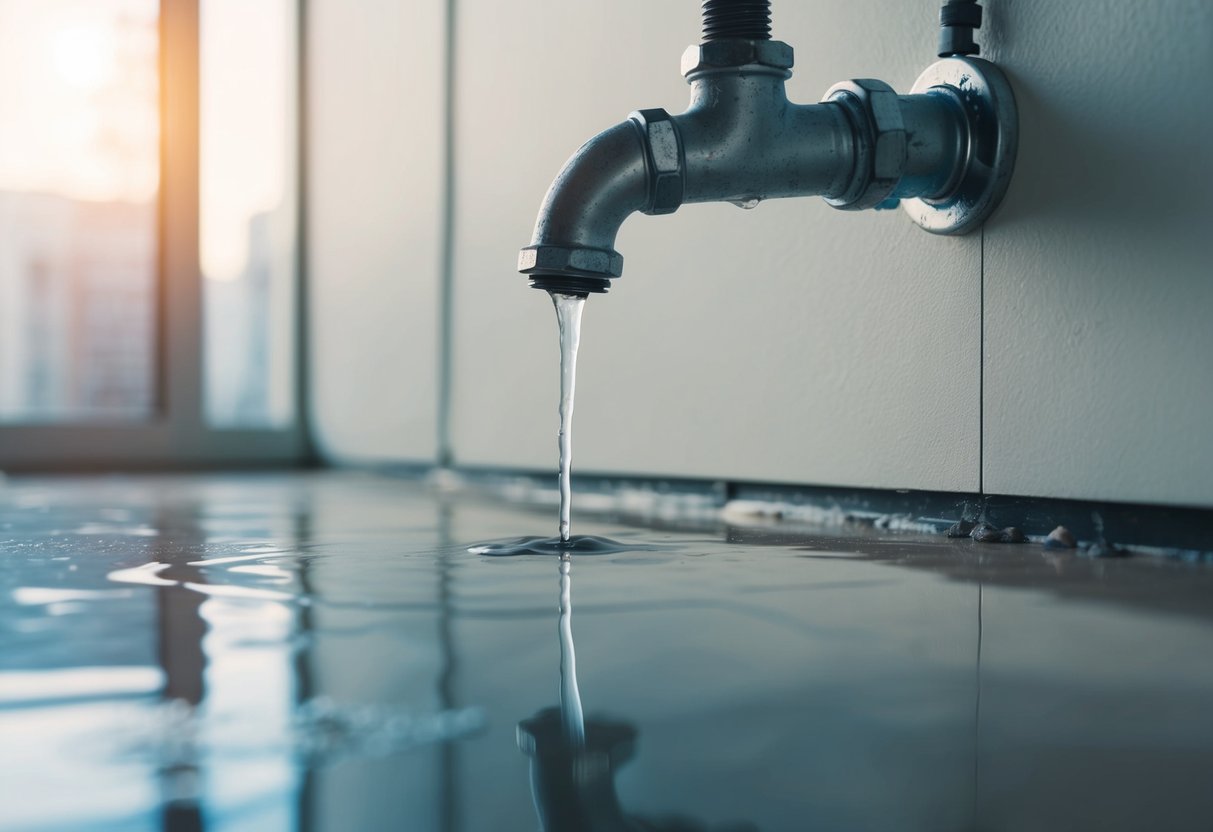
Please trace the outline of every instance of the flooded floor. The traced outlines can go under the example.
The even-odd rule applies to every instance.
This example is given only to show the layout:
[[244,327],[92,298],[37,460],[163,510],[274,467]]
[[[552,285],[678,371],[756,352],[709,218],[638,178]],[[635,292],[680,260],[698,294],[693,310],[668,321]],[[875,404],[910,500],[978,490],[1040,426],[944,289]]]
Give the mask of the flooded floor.
[[[1065,552],[911,535],[849,538],[731,530],[679,534],[575,519],[577,533],[607,536],[631,548],[574,556],[564,576],[556,556],[490,557],[467,552],[475,542],[553,533],[555,514],[431,492],[419,484],[358,473],[10,480],[0,484],[0,822],[2,830],[441,830],[798,830],[1213,830],[1213,567],[1151,558],[1093,561]],[[574,643],[585,736],[571,745],[562,699],[561,654]]]

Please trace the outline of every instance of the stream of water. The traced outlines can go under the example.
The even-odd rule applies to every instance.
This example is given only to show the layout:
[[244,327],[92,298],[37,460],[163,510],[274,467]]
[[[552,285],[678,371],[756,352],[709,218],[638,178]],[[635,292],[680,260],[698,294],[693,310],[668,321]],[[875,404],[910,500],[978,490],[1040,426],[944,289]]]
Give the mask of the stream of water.
[[571,553],[578,549],[588,553],[617,551],[624,548],[610,540],[588,537],[573,539],[571,535],[571,499],[572,423],[575,400],[576,366],[585,296],[550,292],[558,320],[560,349],[559,452],[559,482],[560,504],[557,541],[531,537],[510,541],[503,541],[470,548],[473,553],[495,555],[557,553],[560,557],[559,633],[560,651],[560,713],[565,739],[571,748],[582,748],[585,744],[585,723],[576,673],[576,660],[572,632]]
[[[559,505],[558,536],[551,538],[530,536],[489,542],[468,547],[471,553],[492,556],[540,555],[604,554],[653,548],[647,545],[623,544],[606,538],[571,535],[571,501],[572,429],[575,398],[576,366],[585,296],[550,292],[557,315],[560,347],[560,393],[559,408],[560,424],[558,436],[559,460]],[[568,653],[571,658],[571,642]]]
[[574,406],[577,356],[579,345],[582,315],[586,298],[582,295],[573,295],[551,292],[551,296],[558,318],[560,341],[560,426],[558,438],[560,464],[559,483],[560,496],[559,539],[565,542],[570,541],[572,439],[572,425]]

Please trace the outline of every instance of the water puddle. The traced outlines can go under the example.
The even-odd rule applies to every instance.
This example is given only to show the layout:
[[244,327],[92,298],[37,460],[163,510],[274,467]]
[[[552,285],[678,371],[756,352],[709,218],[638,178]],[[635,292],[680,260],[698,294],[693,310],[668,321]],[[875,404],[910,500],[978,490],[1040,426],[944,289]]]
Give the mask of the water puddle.
[[159,537],[159,531],[144,524],[134,526],[109,523],[98,523],[94,522],[84,524],[72,530],[72,534],[86,536],[117,535],[139,537]]
[[[990,557],[936,538],[880,542],[857,533],[798,538],[781,530],[625,526],[583,517],[595,492],[582,487],[578,533],[562,541],[550,527],[553,499],[540,516],[391,478],[334,471],[312,474],[92,481],[62,492],[16,483],[0,491],[0,770],[5,776],[4,829],[301,828],[370,828],[383,817],[404,829],[464,828],[487,805],[499,829],[784,829],[1168,829],[1213,816],[1207,772],[1213,771],[1213,662],[1213,572],[1193,564],[1095,561],[1019,545]],[[99,519],[164,530],[158,538],[54,536],[50,530],[79,528],[130,492],[131,516]],[[46,513],[13,507],[36,488],[52,507]],[[615,502],[597,516],[627,516],[627,502]],[[212,517],[243,517],[217,529]],[[579,568],[577,608],[570,578]]]
[[311,599],[294,593],[285,592],[255,587],[230,584],[211,584],[192,582],[184,582],[180,584],[186,589],[216,598],[241,599],[256,601],[268,601],[275,602],[309,604]]
[[467,549],[472,554],[501,557],[527,555],[561,556],[566,555],[597,555],[639,551],[655,551],[668,548],[651,544],[626,543],[604,537],[588,535],[579,535],[568,538],[529,536],[475,544]]
[[0,690],[0,711],[15,708],[44,708],[50,703],[69,703],[74,700],[94,700],[106,697],[136,697],[153,695],[162,688],[164,680],[161,671],[153,667],[117,665],[99,666],[83,665],[63,668],[43,668],[35,672],[5,672],[2,676],[4,683]]
[[421,747],[462,739],[482,732],[487,724],[483,708],[469,707],[420,712],[400,705],[338,702],[324,695],[299,704],[293,712],[278,714],[267,720],[233,712],[217,718],[181,699],[172,699],[124,715],[112,729],[85,740],[82,746],[95,756],[144,760],[160,768],[195,766],[220,759],[266,758],[285,753],[314,767],[353,758],[386,758]]
[[48,606],[56,604],[88,601],[130,599],[134,590],[118,589],[66,589],[42,587],[20,587],[12,591],[13,601],[19,605],[30,606]]
[[127,583],[148,586],[174,586],[179,582],[159,577],[159,573],[169,568],[170,564],[158,562],[151,562],[140,566],[115,570],[108,573],[108,580],[120,583]]
[[273,583],[288,583],[292,581],[293,577],[290,571],[276,564],[264,563],[265,564],[242,565],[230,566],[227,571],[229,574],[252,575]]
[[560,561],[559,631],[561,660],[560,665],[560,707],[565,737],[570,746],[578,748],[585,745],[585,725],[581,699],[576,673],[576,661],[572,630],[571,571],[570,558],[566,555]]

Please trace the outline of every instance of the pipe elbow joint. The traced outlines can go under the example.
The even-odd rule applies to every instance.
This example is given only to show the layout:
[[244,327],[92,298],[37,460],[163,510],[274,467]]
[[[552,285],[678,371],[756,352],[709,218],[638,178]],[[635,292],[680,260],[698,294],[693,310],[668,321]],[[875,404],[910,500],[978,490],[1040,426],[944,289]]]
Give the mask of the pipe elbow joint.
[[685,154],[675,121],[662,109],[635,111],[629,119],[595,136],[575,153],[552,183],[541,206],[531,244],[519,252],[518,271],[529,276],[531,287],[573,294],[605,293],[612,280],[622,275],[623,257],[614,248],[619,227],[633,213],[661,214],[674,212],[682,203],[685,190]]

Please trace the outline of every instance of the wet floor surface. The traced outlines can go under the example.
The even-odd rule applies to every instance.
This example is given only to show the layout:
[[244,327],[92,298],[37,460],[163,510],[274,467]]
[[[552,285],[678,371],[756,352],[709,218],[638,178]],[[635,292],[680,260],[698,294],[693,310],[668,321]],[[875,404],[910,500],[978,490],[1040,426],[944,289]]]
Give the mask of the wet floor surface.
[[586,718],[584,747],[570,750],[560,729],[559,561],[550,556],[486,557],[466,551],[475,542],[553,533],[556,515],[433,492],[419,484],[359,473],[151,478],[9,479],[0,491],[0,830],[503,830],[562,829],[727,830],[1213,830],[1213,567],[1151,558],[1093,561],[1032,546],[992,546],[920,536],[842,537],[731,530],[679,533],[588,522],[574,514],[575,531],[620,540],[629,550],[573,557],[569,574],[578,681]]

